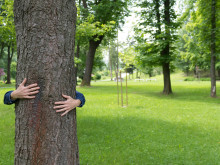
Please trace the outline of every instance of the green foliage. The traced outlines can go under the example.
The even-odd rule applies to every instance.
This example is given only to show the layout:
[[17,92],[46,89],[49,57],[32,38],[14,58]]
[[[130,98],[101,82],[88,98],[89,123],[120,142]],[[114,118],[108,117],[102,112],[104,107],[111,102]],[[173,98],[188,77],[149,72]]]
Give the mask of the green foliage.
[[[79,69],[81,77],[84,72],[86,56],[87,52],[89,46],[95,50],[91,51],[97,53],[94,60],[93,73],[97,72],[98,68],[100,70],[104,65],[104,61],[100,58],[104,57],[98,52],[96,52],[96,48],[97,49],[101,43],[104,37],[113,38],[115,37],[116,32],[115,32],[119,25],[124,23],[124,17],[128,15],[128,4],[129,0],[116,0],[112,1],[106,0],[95,0],[97,1],[89,0],[84,0],[83,2],[81,0],[77,1],[78,7],[78,17],[76,35],[76,45],[80,44],[80,48],[83,47],[84,51],[82,55],[80,52],[80,58],[82,62]],[[91,45],[90,41],[96,41],[97,46]],[[87,69],[90,70],[92,69]]]
[[1,7],[0,5],[1,10],[0,15],[0,42],[3,42],[8,44],[10,43],[14,43],[15,46],[16,38],[14,22],[13,5],[14,1],[12,0],[2,0],[0,1]]
[[126,48],[122,51],[124,52],[119,52],[119,57],[125,65],[127,67],[131,66],[129,65],[134,65],[136,64],[135,61],[136,54],[135,49],[133,46],[130,46]]
[[11,76],[14,80],[16,77],[16,72],[17,62],[13,61],[11,64]]
[[87,37],[90,39],[99,40],[99,36],[104,36],[106,35],[111,36],[115,36],[114,30],[119,27],[119,23],[124,23],[124,18],[126,15],[127,17],[129,12],[128,7],[129,0],[117,0],[113,1],[105,0],[96,0],[98,1],[85,0],[86,6],[87,7],[83,6],[80,2],[78,6],[78,19],[77,26],[76,39],[78,40],[82,38],[80,37]]
[[[141,19],[138,25],[135,29],[136,33],[135,37],[137,42],[136,49],[139,53],[136,58],[138,62],[142,67],[146,67],[150,68],[152,67],[159,66],[164,63],[168,63],[174,60],[175,56],[174,52],[175,48],[173,43],[177,38],[176,31],[180,24],[177,20],[177,17],[174,10],[174,5],[175,1],[170,1],[170,22],[166,23],[165,19],[164,10],[165,10],[163,5],[164,1],[162,0],[156,0],[152,1],[148,0],[144,0],[139,2],[138,6],[142,8],[138,14],[140,15]],[[168,55],[161,53],[169,42],[169,47],[170,51]]]
[[[202,69],[206,70],[210,68],[210,58],[211,32],[212,32],[211,25],[211,10],[212,1],[208,0],[199,0],[195,1],[188,1],[189,6],[186,10],[186,13],[188,13],[188,17],[184,20],[185,22],[180,32],[180,38],[181,42],[179,46],[183,48],[180,52],[180,56],[186,61],[190,61],[190,69],[192,70],[196,65],[198,66]],[[220,2],[218,1],[217,0],[216,13],[216,28],[216,45],[220,44],[220,34],[219,36],[220,30]],[[218,60],[220,57],[220,47],[216,46],[216,52],[215,56],[216,56]]]
[[96,80],[94,81],[98,80],[101,80],[101,74],[97,73],[94,74],[96,75],[92,75],[92,80]]
[[106,34],[107,33],[111,31],[112,31],[113,27],[114,27],[115,23],[114,21],[110,21],[106,23],[108,24],[102,24],[101,22],[95,21],[93,20],[95,19],[94,15],[90,14],[84,21],[79,24],[78,25],[76,31],[76,40],[82,40],[84,37],[85,39],[87,38],[88,40],[95,36],[95,39],[93,40],[99,40],[99,37]]
[[103,56],[102,46],[98,48],[96,52],[96,55],[94,60],[93,69],[93,73],[97,73],[95,72],[100,71],[104,69],[102,68],[106,65],[105,64],[103,60],[104,57]]
[[115,40],[111,39],[109,39],[109,44],[107,48],[106,46],[106,50],[108,51],[109,60],[107,61],[109,61],[108,66],[109,70],[111,67],[112,72],[117,70],[117,62],[120,68],[120,61],[118,59],[118,47],[119,43]]
[[198,78],[200,79],[192,77],[187,77],[189,78],[185,78],[184,81],[210,81],[212,79],[208,78]]

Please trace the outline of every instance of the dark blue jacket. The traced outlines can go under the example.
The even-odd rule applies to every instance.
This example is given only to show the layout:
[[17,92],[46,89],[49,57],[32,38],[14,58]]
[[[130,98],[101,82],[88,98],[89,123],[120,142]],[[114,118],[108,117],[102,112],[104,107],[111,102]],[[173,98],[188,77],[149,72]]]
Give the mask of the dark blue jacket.
[[[9,105],[14,103],[17,101],[15,100],[11,100],[11,96],[10,98],[12,92],[14,91],[8,91],[4,96],[4,104],[5,104]],[[82,107],[85,103],[85,98],[83,94],[77,91],[76,92],[76,99],[79,99],[81,102],[80,106],[77,107]]]

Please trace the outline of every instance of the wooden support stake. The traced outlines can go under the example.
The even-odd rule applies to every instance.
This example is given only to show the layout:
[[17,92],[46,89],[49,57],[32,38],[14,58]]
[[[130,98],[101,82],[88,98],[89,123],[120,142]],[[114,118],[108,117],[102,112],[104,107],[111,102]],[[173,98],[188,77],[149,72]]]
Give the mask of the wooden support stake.
[[121,87],[121,105],[123,108],[123,92],[122,81],[121,72],[120,70],[120,75]]
[[118,98],[117,96],[118,100],[118,107],[120,105],[119,102],[120,102],[119,99],[119,90],[118,77],[118,69],[116,73],[117,86],[117,94]]
[[126,73],[126,106],[128,106],[128,97],[127,84],[127,71]]

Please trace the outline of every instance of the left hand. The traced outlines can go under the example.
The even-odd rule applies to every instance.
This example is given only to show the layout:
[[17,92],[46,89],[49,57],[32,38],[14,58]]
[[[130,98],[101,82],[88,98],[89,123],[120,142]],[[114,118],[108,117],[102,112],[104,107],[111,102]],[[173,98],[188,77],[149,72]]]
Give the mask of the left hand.
[[64,101],[61,101],[55,102],[56,107],[55,105],[54,108],[55,109],[59,109],[57,110],[55,111],[57,112],[65,112],[60,115],[63,116],[67,114],[67,113],[81,104],[81,101],[78,99],[74,99],[71,97],[63,94],[61,95],[68,100]]

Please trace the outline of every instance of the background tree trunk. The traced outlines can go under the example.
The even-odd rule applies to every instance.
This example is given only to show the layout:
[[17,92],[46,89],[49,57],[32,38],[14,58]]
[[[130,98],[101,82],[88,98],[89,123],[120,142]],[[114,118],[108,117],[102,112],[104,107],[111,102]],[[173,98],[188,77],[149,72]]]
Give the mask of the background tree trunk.
[[2,42],[1,45],[0,58],[1,59],[3,57],[5,44]]
[[[76,50],[77,48],[76,53],[76,57],[79,58],[80,54],[80,44],[78,41],[77,46]],[[76,85],[77,85],[77,80],[78,66],[79,66],[77,62],[75,69]]]
[[11,46],[9,44],[8,49],[8,53],[7,68],[7,80],[6,84],[11,84],[11,64],[14,52],[14,48],[12,46],[12,52],[9,50],[11,50]]
[[53,110],[54,101],[64,100],[61,95],[62,93],[70,96],[74,96],[75,92],[74,54],[74,47],[76,12],[75,2],[71,0],[65,0],[61,1],[57,0],[34,0],[30,1],[22,0],[15,0],[14,3],[15,27],[16,27],[18,60],[17,67],[17,86],[22,82],[24,78],[28,79],[27,84],[38,83],[40,90],[35,99],[29,100],[20,100],[16,103],[15,144],[15,164],[18,165],[67,165],[79,164],[77,136],[76,131],[76,111],[74,110],[68,113],[66,116],[62,117]]
[[[91,78],[92,71],[93,67],[94,60],[96,51],[102,40],[104,36],[100,36],[98,41],[96,41],[93,39],[89,41],[89,51],[86,58],[86,64],[85,73],[82,81],[81,86],[90,86]],[[96,38],[95,36],[94,38]]]
[[169,62],[170,50],[170,45],[169,41],[170,35],[170,0],[165,0],[164,3],[164,8],[165,26],[165,31],[166,35],[165,40],[168,42],[166,42],[161,54],[164,58],[162,66],[163,70],[164,82],[164,86],[163,93],[166,94],[171,94],[172,92],[171,86],[170,73],[170,66],[168,60]]
[[164,63],[162,69],[163,67],[163,74],[164,82],[164,86],[163,93],[168,95],[169,94],[173,93],[172,92],[171,86],[170,75],[169,63]]
[[111,81],[113,81],[112,67],[112,58],[110,48],[110,42],[109,44],[109,48],[108,46],[109,52],[109,65],[110,73]]
[[216,24],[216,0],[212,0],[212,2],[211,21],[212,26],[211,33],[211,97],[216,97],[216,78],[215,69],[216,57],[215,53],[216,53]]

